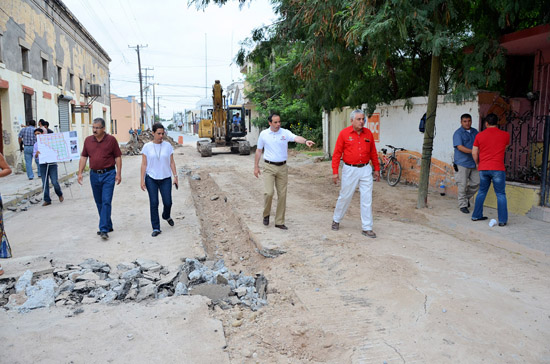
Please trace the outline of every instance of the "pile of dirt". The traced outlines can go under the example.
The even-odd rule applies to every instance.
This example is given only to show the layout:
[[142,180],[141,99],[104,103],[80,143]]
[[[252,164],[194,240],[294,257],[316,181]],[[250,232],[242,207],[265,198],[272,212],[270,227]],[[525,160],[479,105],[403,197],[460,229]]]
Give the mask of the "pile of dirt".
[[[150,130],[146,130],[139,135],[133,134],[129,142],[121,146],[120,148],[123,155],[140,155],[144,144],[148,142],[153,141],[153,132]],[[175,148],[181,146],[169,136],[165,134],[164,140],[168,142]]]

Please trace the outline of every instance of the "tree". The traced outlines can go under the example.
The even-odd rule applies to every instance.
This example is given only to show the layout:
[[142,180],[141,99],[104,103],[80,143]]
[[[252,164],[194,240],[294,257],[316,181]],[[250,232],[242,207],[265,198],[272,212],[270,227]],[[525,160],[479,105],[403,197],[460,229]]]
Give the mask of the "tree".
[[[501,73],[505,64],[505,54],[497,41],[502,34],[546,23],[550,20],[550,1],[529,0],[517,0],[368,0],[279,0],[272,2],[279,19],[271,28],[255,30],[253,37],[255,48],[245,55],[240,53],[241,63],[246,58],[255,62],[292,51],[295,56],[290,58],[286,72],[293,71],[278,82],[284,91],[291,93],[301,89],[309,106],[328,110],[344,106],[356,106],[366,102],[369,113],[380,103],[415,96],[428,95],[428,114],[422,152],[421,174],[417,204],[419,208],[426,206],[438,93],[450,94],[458,101],[469,97],[478,89],[497,89],[502,86]],[[194,0],[202,7],[212,2],[221,5],[227,0]],[[247,0],[238,0],[243,5]]]

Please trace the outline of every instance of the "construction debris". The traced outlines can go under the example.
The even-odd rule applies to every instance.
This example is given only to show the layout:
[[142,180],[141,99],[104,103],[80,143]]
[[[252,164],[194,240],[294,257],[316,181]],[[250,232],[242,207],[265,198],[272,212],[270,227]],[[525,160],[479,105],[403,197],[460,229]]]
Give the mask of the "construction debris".
[[[153,134],[151,130],[145,130],[140,135],[132,134],[130,141],[125,144],[120,146],[121,151],[123,155],[140,155],[144,144],[153,140]],[[169,136],[166,133],[164,140],[168,142],[175,148],[181,146]]]
[[140,259],[130,263],[119,263],[114,273],[108,264],[94,259],[88,259],[77,265],[68,264],[63,267],[57,267],[50,273],[35,277],[32,271],[28,270],[18,280],[12,279],[2,280],[0,286],[0,306],[23,313],[36,308],[55,306],[71,306],[83,304],[99,303],[108,304],[123,301],[134,301],[139,302],[146,299],[161,298],[183,295],[202,295],[211,299],[212,303],[224,309],[236,305],[244,305],[255,311],[267,304],[266,288],[268,280],[260,273],[256,274],[256,278],[242,274],[233,273],[228,270],[223,260],[200,262],[195,259],[185,259],[183,264],[171,272],[155,261]]

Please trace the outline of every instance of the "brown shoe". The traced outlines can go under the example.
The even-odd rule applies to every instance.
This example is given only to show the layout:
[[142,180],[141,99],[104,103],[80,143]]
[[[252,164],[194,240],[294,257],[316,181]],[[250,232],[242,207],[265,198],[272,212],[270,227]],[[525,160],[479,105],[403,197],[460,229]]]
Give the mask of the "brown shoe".
[[51,202],[45,202],[41,205],[44,206],[52,205],[51,204]]
[[263,218],[263,224],[267,226],[268,224],[269,226],[269,215]]
[[64,200],[63,194],[62,196],[59,196],[59,202],[63,202]]
[[333,221],[332,224],[331,229],[335,231],[338,231],[339,229],[339,223]]
[[362,235],[372,238],[376,238],[376,235],[373,230],[368,230],[366,231],[362,231]]
[[288,228],[283,224],[281,225],[275,225],[275,227],[283,230],[288,230]]

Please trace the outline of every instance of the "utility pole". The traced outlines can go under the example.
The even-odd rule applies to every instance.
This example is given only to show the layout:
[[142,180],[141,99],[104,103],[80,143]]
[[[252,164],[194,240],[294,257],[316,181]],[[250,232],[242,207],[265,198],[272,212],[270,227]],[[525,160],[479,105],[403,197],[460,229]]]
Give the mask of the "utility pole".
[[205,96],[207,99],[208,95],[208,85],[207,60],[207,33],[205,33]]
[[155,94],[155,85],[157,84],[153,83],[153,123],[157,122],[156,121],[155,110],[155,99],[156,101]]
[[[147,71],[152,70],[154,70],[154,68],[142,68],[145,73],[144,79],[145,83],[145,88],[144,86],[145,94],[145,102],[144,106],[145,110],[145,118],[147,119],[148,117],[147,113],[148,97],[149,89],[150,85],[148,83],[148,78],[154,78],[154,76],[149,76]],[[152,125],[147,125],[149,124],[149,120],[146,120],[146,127],[152,127]],[[154,104],[154,99],[153,102]]]
[[[140,105],[141,111],[141,121],[140,128],[142,129],[144,124],[144,120],[143,99],[143,94],[142,75],[141,71],[140,50],[140,44],[135,47],[129,46],[127,47],[136,49],[137,54],[138,58],[139,82],[140,84],[140,93],[141,101]],[[142,44],[141,48],[149,46],[147,45],[143,46]]]
[[159,116],[159,120],[160,118],[160,95],[157,99],[157,109]]

